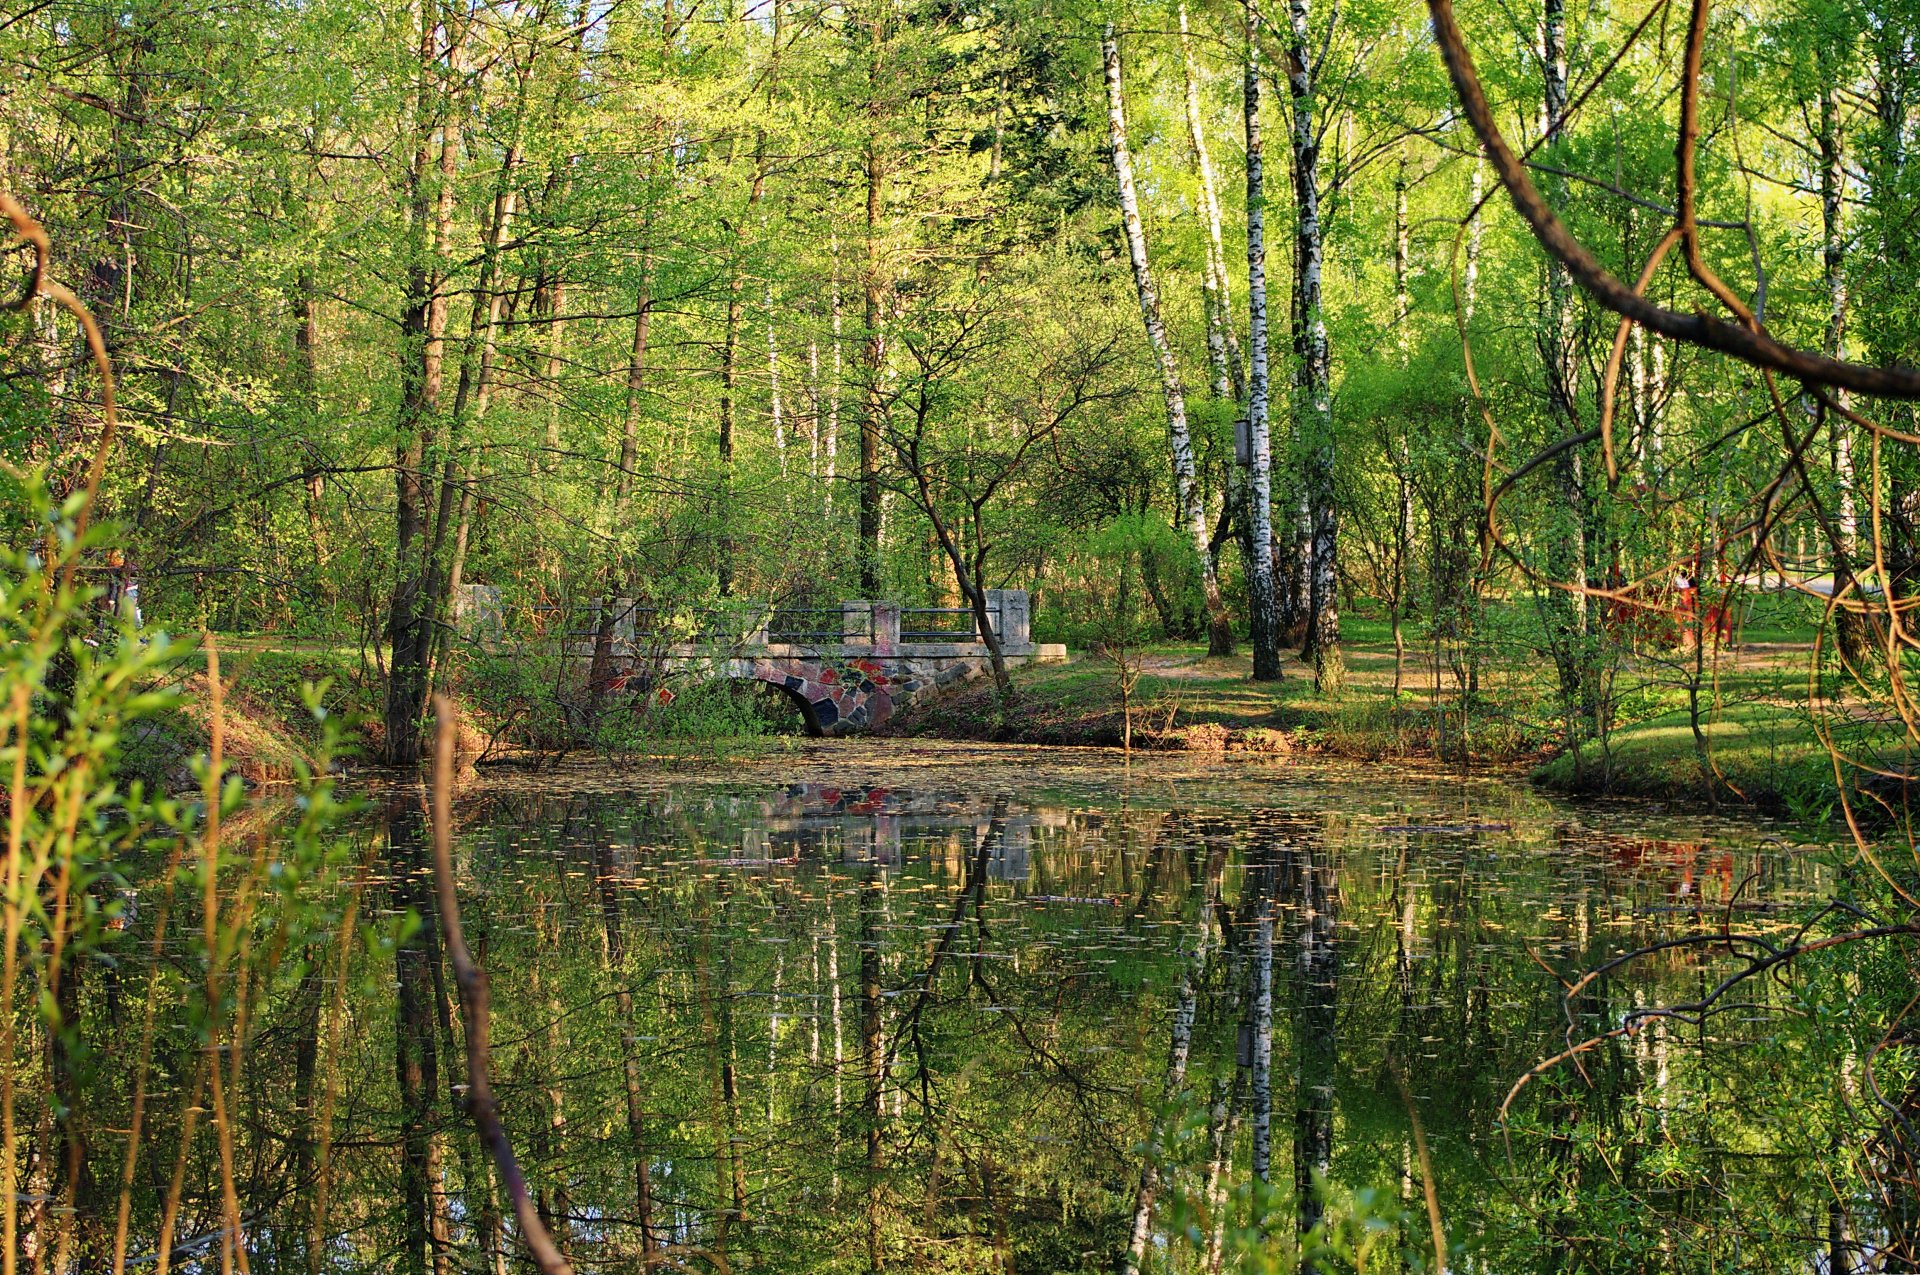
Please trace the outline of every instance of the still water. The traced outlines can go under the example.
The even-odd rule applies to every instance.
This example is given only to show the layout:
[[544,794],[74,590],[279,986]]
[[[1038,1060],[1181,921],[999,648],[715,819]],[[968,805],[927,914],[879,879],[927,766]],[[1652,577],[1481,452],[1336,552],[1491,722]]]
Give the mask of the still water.
[[[1304,1245],[1327,1241],[1324,1269],[1433,1269],[1429,1179],[1456,1270],[1822,1270],[1834,1251],[1862,1259],[1874,1228],[1863,1112],[1847,1098],[1848,1033],[1805,1013],[1806,979],[1758,980],[1705,1026],[1657,1020],[1540,1074],[1501,1107],[1534,1065],[1648,1007],[1697,999],[1734,965],[1723,944],[1673,944],[1568,994],[1580,973],[1633,948],[1719,932],[1789,937],[1819,902],[1849,889],[1849,855],[1778,827],[1623,804],[1563,805],[1514,782],[1342,763],[1118,758],[1109,752],[823,741],[790,754],[661,770],[472,776],[457,793],[455,850],[467,939],[492,979],[494,1087],[543,1218],[579,1270],[1111,1272],[1129,1256],[1151,1271],[1299,1270]],[[332,901],[305,948],[260,965],[232,1127],[252,1271],[527,1270],[498,1183],[465,1116],[460,1014],[434,921],[430,849],[418,791],[373,787],[336,857]],[[151,1265],[172,1180],[181,1204],[167,1242],[175,1269],[213,1269],[222,1208],[214,1143],[179,1139],[205,1083],[187,1027],[168,1040],[163,1011],[128,1249]],[[102,1118],[94,1176],[105,1200],[117,1195],[120,1149]]]

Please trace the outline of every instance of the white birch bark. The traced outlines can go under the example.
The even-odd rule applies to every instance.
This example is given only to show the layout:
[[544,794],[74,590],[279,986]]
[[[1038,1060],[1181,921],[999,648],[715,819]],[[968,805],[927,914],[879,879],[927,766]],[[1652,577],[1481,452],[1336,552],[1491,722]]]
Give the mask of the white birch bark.
[[[1836,96],[1832,81],[1823,71],[1826,58],[1822,57],[1819,134],[1817,139],[1821,155],[1820,185],[1822,206],[1823,263],[1828,303],[1828,322],[1825,349],[1830,358],[1846,359],[1846,316],[1849,297],[1845,266],[1846,248],[1843,223],[1844,159],[1839,128]],[[1838,413],[1828,413],[1831,459],[1838,487],[1837,522],[1845,555],[1851,563],[1857,527],[1855,474],[1850,423]],[[1844,391],[1835,391],[1836,400],[1845,404]]]
[[822,441],[823,471],[823,515],[830,520],[833,510],[838,438],[844,373],[843,344],[844,311],[841,284],[839,246],[836,232],[831,241],[832,263],[830,287],[831,337],[831,372],[828,383],[828,400],[825,435]]
[[[1465,250],[1466,259],[1462,277],[1463,308],[1466,321],[1471,322],[1476,304],[1479,267],[1483,235],[1483,219],[1477,211],[1470,219]],[[1477,155],[1470,171],[1469,207],[1478,208],[1484,194],[1484,163]]]
[[817,338],[808,340],[808,372],[807,383],[809,456],[808,461],[808,476],[810,481],[817,482],[819,478],[821,410],[819,343]]
[[1288,79],[1292,102],[1292,141],[1296,220],[1294,341],[1297,364],[1296,424],[1301,442],[1303,490],[1310,512],[1309,589],[1306,653],[1313,661],[1316,691],[1338,693],[1344,682],[1344,665],[1340,648],[1337,597],[1338,514],[1334,501],[1335,444],[1331,414],[1330,351],[1322,304],[1324,237],[1318,186],[1319,141],[1315,121],[1314,51],[1310,37],[1310,0],[1288,0]]
[[[1557,260],[1548,261],[1544,346],[1547,357],[1547,395],[1550,432],[1556,440],[1571,436],[1577,425],[1578,369],[1573,337],[1574,311],[1571,276]],[[1587,646],[1588,620],[1585,595],[1577,590],[1551,589],[1547,599],[1555,629],[1552,640],[1569,730],[1582,730],[1591,693]],[[1586,575],[1585,484],[1580,449],[1568,447],[1557,455],[1554,466],[1560,505],[1548,537],[1547,572],[1556,581],[1584,584]],[[1543,134],[1549,146],[1555,142],[1567,108],[1567,81],[1564,0],[1545,0],[1542,25],[1543,103]]]
[[1166,409],[1179,517],[1193,543],[1198,560],[1209,617],[1210,651],[1219,655],[1232,651],[1231,629],[1219,588],[1199,486],[1185,403],[1185,388],[1163,320],[1159,295],[1151,272],[1132,162],[1127,140],[1120,59],[1114,25],[1108,22],[1102,37],[1112,158],[1119,190],[1124,228],[1143,322],[1158,363]]
[[1178,9],[1179,36],[1183,63],[1185,115],[1199,189],[1201,208],[1208,230],[1203,273],[1203,284],[1212,393],[1215,399],[1241,401],[1246,391],[1241,352],[1231,318],[1231,292],[1226,262],[1216,175],[1205,138],[1199,90],[1199,70],[1190,35],[1184,2]]
[[1255,680],[1277,680],[1281,677],[1279,620],[1276,603],[1273,553],[1269,344],[1266,274],[1264,156],[1261,120],[1258,0],[1246,0],[1243,99],[1246,146],[1246,246],[1248,281],[1250,367],[1247,382],[1247,419],[1249,454],[1246,497],[1248,528],[1248,581]]
[[769,406],[771,425],[780,474],[785,479],[788,468],[787,437],[780,379],[778,338],[774,318],[774,299],[770,283],[764,291],[763,303],[765,308],[769,389]]

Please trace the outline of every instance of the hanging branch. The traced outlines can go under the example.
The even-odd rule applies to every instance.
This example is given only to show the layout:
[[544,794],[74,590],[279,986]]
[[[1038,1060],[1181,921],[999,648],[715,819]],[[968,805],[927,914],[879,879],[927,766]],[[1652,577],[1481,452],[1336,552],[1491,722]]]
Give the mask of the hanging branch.
[[[50,297],[73,315],[82,328],[90,354],[102,381],[102,430],[89,466],[84,498],[75,519],[75,541],[84,540],[98,490],[117,432],[116,390],[110,359],[101,332],[88,310],[69,289],[48,277],[47,270],[51,242],[43,227],[9,195],[0,190],[0,210],[33,251],[35,263],[23,293],[6,308],[25,312],[40,296]],[[61,589],[70,588],[77,558],[69,557],[61,570]]]
[[[1464,112],[1515,207],[1541,245],[1603,306],[1663,336],[1727,354],[1761,369],[1784,374],[1807,383],[1885,397],[1920,400],[1920,373],[1904,368],[1878,368],[1785,346],[1759,327],[1735,325],[1699,312],[1685,313],[1667,309],[1639,295],[1608,271],[1560,220],[1536,188],[1500,130],[1455,17],[1451,0],[1428,0],[1435,36]],[[1687,67],[1689,84],[1697,84],[1700,58],[1691,44]],[[1683,127],[1681,146],[1683,155],[1690,157],[1691,145]],[[1692,223],[1689,208],[1681,211],[1683,234]],[[1704,22],[1705,2],[1696,5],[1696,21]],[[1690,161],[1685,179],[1690,193]]]

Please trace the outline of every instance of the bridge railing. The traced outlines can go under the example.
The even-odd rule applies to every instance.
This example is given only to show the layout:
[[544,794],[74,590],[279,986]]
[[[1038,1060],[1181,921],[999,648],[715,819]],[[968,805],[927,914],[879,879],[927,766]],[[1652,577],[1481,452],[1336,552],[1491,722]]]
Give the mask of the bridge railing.
[[[904,643],[931,643],[970,642],[978,640],[975,618],[971,608],[910,607],[901,609],[900,640]],[[988,616],[997,634],[999,630],[998,616],[991,610]]]
[[[770,645],[820,646],[971,645],[980,642],[972,610],[959,607],[905,607],[886,601],[856,600],[821,606],[744,602],[723,606],[654,606],[628,596],[571,604],[527,607],[524,620],[534,636],[562,639],[572,645],[597,646],[604,631],[623,658],[636,658],[666,646],[754,647]],[[463,636],[491,645],[506,641],[508,625],[497,587],[468,584],[456,601],[455,622]],[[1003,650],[1018,654],[1030,647],[1029,599],[1025,590],[987,590],[987,619]]]
[[847,613],[841,604],[828,607],[776,607],[768,611],[762,631],[767,642],[783,644],[827,645],[859,640],[871,640],[870,611],[865,629],[856,634],[848,632]]

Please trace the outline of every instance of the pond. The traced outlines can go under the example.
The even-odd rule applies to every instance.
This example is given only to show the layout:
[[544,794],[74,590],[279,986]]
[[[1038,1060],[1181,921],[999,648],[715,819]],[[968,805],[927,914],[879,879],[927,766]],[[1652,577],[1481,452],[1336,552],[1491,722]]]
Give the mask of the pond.
[[[542,1218],[579,1270],[1056,1272],[1173,1271],[1300,1269],[1303,1250],[1329,1269],[1433,1269],[1429,1181],[1455,1270],[1813,1269],[1871,1246],[1869,1115],[1848,1102],[1849,1037],[1805,1005],[1858,975],[1838,968],[1743,984],[1739,1009],[1697,1025],[1656,1018],[1515,1085],[1537,1065],[1644,1008],[1698,999],[1738,962],[1718,933],[1789,938],[1820,902],[1849,888],[1851,852],[1805,842],[1785,828],[1621,804],[1563,805],[1513,781],[1345,763],[1250,761],[876,741],[821,741],[773,756],[656,770],[473,776],[455,796],[455,850],[467,940],[491,978],[494,1089]],[[135,980],[157,907],[145,898],[90,1033],[99,1098],[84,1174],[111,1231],[147,987],[159,1003],[126,1250],[147,1269],[164,1246],[175,1269],[213,1269],[221,1245],[220,1153],[231,1155],[252,1271],[527,1270],[498,1180],[466,1115],[460,1010],[434,919],[430,842],[418,789],[368,787],[305,924],[277,925],[268,888],[234,970],[255,970],[243,1057],[229,1049],[230,1140],[180,1137],[209,1106],[184,922],[163,945],[164,978]],[[1580,973],[1640,946],[1658,950],[1568,994]],[[279,825],[265,812],[235,836],[267,846]]]

